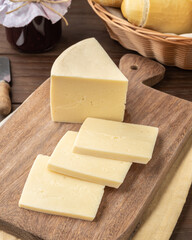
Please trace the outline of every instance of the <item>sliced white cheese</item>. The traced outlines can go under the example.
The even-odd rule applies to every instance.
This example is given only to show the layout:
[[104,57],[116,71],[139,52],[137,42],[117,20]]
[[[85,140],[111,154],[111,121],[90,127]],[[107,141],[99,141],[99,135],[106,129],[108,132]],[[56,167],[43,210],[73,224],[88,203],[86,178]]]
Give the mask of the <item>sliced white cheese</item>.
[[129,169],[132,163],[102,158],[93,157],[91,156],[72,153],[73,146],[78,132],[68,131],[60,141],[57,145],[49,160],[48,165],[49,170],[64,174],[69,176],[79,178],[88,181],[94,182],[99,184],[117,188],[122,184]]
[[146,164],[152,157],[152,155],[158,133],[158,128],[148,126],[110,121],[101,119],[87,118],[81,127],[75,142],[74,145],[73,152],[76,153],[106,158],[133,162]]
[[87,220],[93,220],[95,217],[101,201],[104,191],[104,186],[93,183],[87,182],[52,172],[47,169],[47,166],[49,158],[48,156],[38,155],[32,167],[24,187],[19,203],[20,207],[40,212],[53,214],[60,215]]

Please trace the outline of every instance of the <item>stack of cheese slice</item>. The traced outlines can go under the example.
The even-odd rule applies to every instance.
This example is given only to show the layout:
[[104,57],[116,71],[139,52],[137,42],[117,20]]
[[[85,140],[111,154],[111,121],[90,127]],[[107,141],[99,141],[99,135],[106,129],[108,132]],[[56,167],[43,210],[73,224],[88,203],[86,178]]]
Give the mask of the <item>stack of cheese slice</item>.
[[158,132],[158,128],[99,119],[87,118],[80,129],[79,133],[71,131],[67,132],[59,142],[50,157],[41,155],[38,156],[31,170],[25,185],[19,204],[20,207],[42,212],[55,214],[78,218],[88,220],[94,220],[102,198],[105,186],[117,188],[122,184],[133,161],[134,162],[145,164],[151,159]]

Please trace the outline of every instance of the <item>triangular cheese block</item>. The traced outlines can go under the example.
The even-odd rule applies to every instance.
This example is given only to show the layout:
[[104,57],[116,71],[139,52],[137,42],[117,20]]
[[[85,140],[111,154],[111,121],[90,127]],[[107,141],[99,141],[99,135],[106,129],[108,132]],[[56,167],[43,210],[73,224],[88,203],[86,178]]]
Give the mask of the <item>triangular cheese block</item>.
[[95,117],[119,121],[123,121],[126,100],[126,96],[128,84],[128,81],[111,59],[95,38],[88,38],[70,47],[59,56],[54,63],[51,72],[51,112],[53,121],[81,123],[88,117]]

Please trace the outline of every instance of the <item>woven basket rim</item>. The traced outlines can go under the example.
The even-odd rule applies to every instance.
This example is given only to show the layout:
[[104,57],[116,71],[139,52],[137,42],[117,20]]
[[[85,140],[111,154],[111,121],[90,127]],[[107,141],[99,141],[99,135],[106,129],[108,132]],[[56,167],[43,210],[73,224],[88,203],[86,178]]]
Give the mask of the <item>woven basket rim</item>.
[[118,17],[109,12],[103,7],[99,4],[97,3],[93,0],[88,0],[89,4],[97,15],[106,22],[114,25],[119,28],[120,28],[125,31],[130,31],[136,34],[149,39],[173,44],[178,45],[192,45],[192,38],[185,37],[181,36],[168,34],[162,33],[152,30],[145,28],[139,27],[132,24],[126,20]]

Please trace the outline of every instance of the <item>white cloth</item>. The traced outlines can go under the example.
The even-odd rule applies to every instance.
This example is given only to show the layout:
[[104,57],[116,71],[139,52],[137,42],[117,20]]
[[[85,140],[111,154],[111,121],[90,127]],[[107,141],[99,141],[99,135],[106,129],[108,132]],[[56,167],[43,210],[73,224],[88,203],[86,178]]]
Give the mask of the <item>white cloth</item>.
[[[8,0],[0,0],[0,24],[4,25],[4,26],[9,28],[12,27],[22,27],[29,24],[35,17],[40,16],[44,17],[50,20],[53,24],[62,18],[60,16],[44,6],[40,3],[33,3],[35,2],[30,3],[23,7],[11,13],[7,14],[6,13],[15,9],[23,4],[25,2],[21,2],[15,3]],[[71,3],[71,0],[68,0],[67,2],[55,4],[48,3],[44,3],[49,6],[58,12],[62,15],[65,15]],[[57,0],[53,1],[57,2]]]

